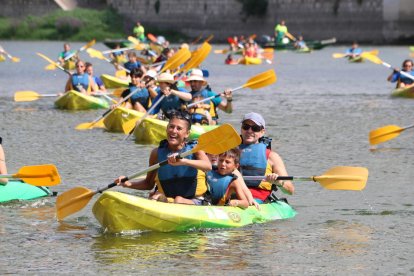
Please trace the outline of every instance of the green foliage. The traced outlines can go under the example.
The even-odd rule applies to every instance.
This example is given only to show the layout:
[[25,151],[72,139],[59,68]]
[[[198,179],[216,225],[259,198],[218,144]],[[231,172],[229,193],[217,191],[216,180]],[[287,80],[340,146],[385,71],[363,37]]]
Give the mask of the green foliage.
[[246,18],[250,16],[262,16],[266,14],[267,12],[268,0],[236,0],[241,3],[242,3],[242,14],[244,14]]
[[4,39],[51,40],[84,41],[94,38],[98,40],[103,40],[107,38],[119,38],[127,36],[123,31],[123,18],[112,9],[107,9],[102,11],[86,9],[76,9],[70,12],[58,10],[42,17],[29,16],[21,20],[10,19],[6,18],[0,18],[0,38]]

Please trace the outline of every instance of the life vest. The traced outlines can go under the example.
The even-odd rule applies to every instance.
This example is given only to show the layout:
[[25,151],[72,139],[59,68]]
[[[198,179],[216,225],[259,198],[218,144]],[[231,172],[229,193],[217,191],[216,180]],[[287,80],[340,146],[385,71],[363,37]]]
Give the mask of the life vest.
[[[214,105],[212,105],[210,100],[206,101],[201,103],[201,104],[210,106],[207,108],[191,108],[188,110],[191,115],[192,123],[195,124],[208,125],[209,121],[207,117],[207,113],[211,114],[211,109],[213,108],[214,110]],[[191,91],[192,97],[199,97],[203,99],[208,98],[209,94],[207,90],[203,88],[203,90],[197,92]]]
[[[174,198],[177,196],[181,196],[188,199],[204,195],[207,190],[207,186],[205,178],[205,173],[190,166],[172,166],[167,164],[159,168],[155,180],[159,191],[167,197]],[[158,162],[161,162],[167,159],[172,152],[169,149],[167,140],[161,141],[157,151],[158,155]],[[197,142],[188,142],[180,152],[185,152],[194,148]],[[194,159],[194,154],[184,157],[188,159]]]
[[226,203],[227,199],[226,197],[228,189],[229,186],[232,181],[237,178],[234,174],[223,175],[219,174],[216,170],[212,170],[208,172],[207,173],[207,181],[211,198],[212,204],[215,205],[223,205]]
[[91,91],[89,80],[89,75],[85,73],[81,75],[80,75],[77,73],[76,73],[72,75],[71,82],[71,89],[80,92],[79,86],[83,87],[88,93]]
[[[400,73],[397,74],[399,74],[398,79],[398,83],[397,81],[398,87],[400,83],[404,83],[405,85],[409,85],[413,84],[414,80],[408,77],[407,77]],[[414,76],[414,71],[404,71],[404,73],[406,73],[410,75]]]
[[[241,151],[240,160],[240,171],[243,176],[251,175],[258,176],[263,176],[272,173],[272,168],[268,161],[269,157],[271,151],[265,143],[259,141],[259,143],[248,145],[241,144],[239,147]],[[272,183],[264,181],[258,180],[246,180],[246,185],[250,188],[257,188],[262,190],[271,191],[272,189]]]
[[130,71],[131,71],[136,68],[141,68],[141,63],[138,61],[137,61],[133,63],[129,61],[125,63],[124,66],[124,67]]

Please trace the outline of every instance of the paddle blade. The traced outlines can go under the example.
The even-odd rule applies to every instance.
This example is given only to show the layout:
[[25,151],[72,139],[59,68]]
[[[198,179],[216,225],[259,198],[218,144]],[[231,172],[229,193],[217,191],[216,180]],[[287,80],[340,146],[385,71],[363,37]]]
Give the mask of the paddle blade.
[[115,76],[118,78],[126,78],[127,76],[127,72],[124,70],[118,70],[115,72]]
[[19,91],[14,94],[14,101],[18,102],[33,101],[37,100],[41,97],[40,96],[37,92],[31,91]]
[[90,56],[92,58],[97,58],[103,60],[105,60],[105,58],[103,54],[99,51],[92,48],[88,48],[86,51]]
[[405,129],[395,125],[389,125],[373,130],[369,133],[369,144],[374,145],[382,143],[392,139],[400,135],[400,133]]
[[85,207],[88,203],[95,193],[87,188],[81,187],[76,187],[72,189],[61,194],[57,197],[56,204],[56,215],[58,220],[62,220],[66,217],[77,212]]
[[332,56],[334,58],[342,58],[347,56],[347,54],[341,53],[333,53]]
[[153,35],[154,34],[149,33],[148,32],[147,37],[151,42],[158,44],[157,38]]
[[361,54],[361,57],[365,58],[370,61],[377,64],[382,64],[383,62],[380,58],[367,52],[366,52]]
[[122,124],[122,127],[124,134],[128,134],[132,132],[132,131],[135,127],[137,124],[137,120],[136,120],[130,119],[132,120],[129,120]]
[[368,177],[368,170],[363,167],[355,167],[339,166],[331,169],[327,171],[324,175],[318,176],[314,176],[313,179],[315,182],[319,182],[325,189],[334,190],[363,190],[366,184]]
[[212,48],[212,47],[209,43],[205,42],[204,42],[202,46],[196,51],[192,54],[191,59],[185,64],[183,68],[180,69],[180,71],[188,71],[189,69],[196,68],[202,63],[209,54]]
[[93,39],[84,46],[80,48],[80,51],[82,51],[91,47],[97,42],[95,41],[97,40]]
[[170,70],[178,68],[181,64],[185,63],[191,56],[191,52],[186,48],[182,48],[173,55],[170,59],[169,58],[160,72],[161,73],[167,70]]
[[26,166],[22,167],[14,177],[22,179],[26,183],[36,186],[54,186],[60,184],[61,180],[56,167],[51,164],[42,165]]
[[203,134],[199,137],[197,146],[195,147],[195,151],[202,150],[208,153],[213,154],[219,154],[236,147],[240,145],[241,141],[241,137],[230,124],[224,124],[210,131]]
[[225,54],[230,51],[228,50],[230,49],[218,49],[214,50],[214,53],[217,54]]
[[54,64],[50,64],[46,66],[43,68],[46,70],[53,70],[57,69],[56,65]]
[[120,87],[122,88],[118,88],[112,91],[112,95],[116,97],[120,98],[123,92],[126,88]]
[[11,58],[12,62],[20,62],[20,58],[14,57]]
[[88,122],[79,124],[74,128],[77,130],[86,130],[96,128],[105,128],[105,126],[103,122],[104,120],[102,119],[96,122]]
[[272,68],[269,70],[264,72],[253,77],[246,82],[242,87],[248,87],[252,89],[256,89],[275,83],[277,79],[275,72]]

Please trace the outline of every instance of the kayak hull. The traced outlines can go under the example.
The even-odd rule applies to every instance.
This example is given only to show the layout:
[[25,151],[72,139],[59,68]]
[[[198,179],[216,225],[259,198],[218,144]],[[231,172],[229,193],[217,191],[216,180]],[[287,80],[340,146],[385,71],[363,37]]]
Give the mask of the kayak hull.
[[0,184],[0,203],[2,203],[14,200],[30,200],[48,196],[52,194],[48,188],[35,186],[28,184],[22,181],[14,180],[9,180],[7,184],[5,185]]
[[72,110],[85,110],[96,109],[105,108],[103,109],[109,108],[109,103],[105,99],[97,97],[86,95],[82,93],[73,90],[69,90],[55,101],[55,107],[59,109]]
[[235,228],[246,226],[252,224],[292,218],[296,215],[296,211],[289,205],[283,201],[279,201],[261,205],[260,211],[253,206],[243,210],[242,208],[227,206],[200,206],[159,202],[119,192],[108,191],[104,193],[96,202],[92,209],[94,215],[104,229],[111,233],[122,233],[134,231],[180,232],[200,229]]
[[409,87],[400,88],[394,89],[391,95],[393,97],[397,97],[410,98],[414,99],[414,85],[413,85]]
[[[144,144],[157,144],[161,141],[167,138],[166,131],[168,122],[153,118],[147,118],[141,122],[140,126],[134,130],[133,134],[137,143]],[[213,129],[217,127],[216,125],[192,125],[190,133],[189,139],[197,139],[200,135]]]
[[364,61],[364,58],[361,56],[355,56],[357,57],[352,57],[348,59],[349,62],[354,63],[360,63]]
[[242,57],[239,63],[239,64],[250,65],[257,65],[262,64],[262,59],[260,58],[246,57]]
[[112,132],[122,133],[124,132],[122,126],[125,123],[131,120],[137,121],[144,116],[144,113],[140,112],[130,109],[122,107],[118,107],[112,111],[104,120],[103,122],[107,131]]
[[101,80],[102,80],[106,88],[113,88],[128,87],[129,83],[130,82],[126,79],[117,78],[117,77],[106,74],[102,74],[101,76]]

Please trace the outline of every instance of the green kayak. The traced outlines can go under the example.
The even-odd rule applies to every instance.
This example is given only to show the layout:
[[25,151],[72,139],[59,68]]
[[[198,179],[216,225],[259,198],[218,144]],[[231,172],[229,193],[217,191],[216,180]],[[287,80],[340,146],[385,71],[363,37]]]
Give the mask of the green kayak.
[[28,200],[35,199],[52,195],[52,192],[48,188],[44,187],[34,186],[26,183],[22,181],[14,180],[9,180],[6,185],[0,184],[0,203],[7,202],[13,200]]
[[93,206],[92,212],[96,218],[105,230],[111,233],[124,233],[134,231],[180,232],[185,231],[202,229],[233,228],[241,227],[257,223],[263,223],[271,221],[292,218],[296,215],[296,212],[290,205],[283,201],[278,201],[260,205],[260,211],[253,206],[243,209],[237,207],[225,206],[201,206],[167,203],[150,200],[132,195],[119,192],[108,191],[103,193]]
[[[264,41],[258,41],[258,44],[263,48],[273,48],[277,50],[296,50],[295,46],[294,41],[290,41],[287,43],[278,43],[274,41],[268,40],[269,41],[262,40]],[[305,42],[307,46],[310,50],[319,50],[324,48],[325,47],[333,44],[336,43],[336,38],[329,38],[331,39],[321,40],[309,40],[305,41]]]

